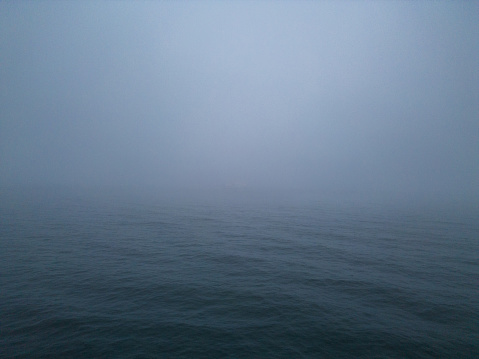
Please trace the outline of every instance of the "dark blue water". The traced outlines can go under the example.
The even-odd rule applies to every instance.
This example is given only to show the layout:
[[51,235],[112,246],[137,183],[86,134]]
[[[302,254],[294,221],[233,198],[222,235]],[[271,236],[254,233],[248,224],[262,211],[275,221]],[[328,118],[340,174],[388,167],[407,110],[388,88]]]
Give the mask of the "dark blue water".
[[415,206],[414,208],[301,200],[248,197],[239,194],[199,198],[130,197],[43,192],[13,193],[6,191],[2,193],[0,232],[0,356],[16,358],[154,358],[158,357],[231,358],[254,357],[301,358],[474,358],[479,354],[479,228],[475,210]]

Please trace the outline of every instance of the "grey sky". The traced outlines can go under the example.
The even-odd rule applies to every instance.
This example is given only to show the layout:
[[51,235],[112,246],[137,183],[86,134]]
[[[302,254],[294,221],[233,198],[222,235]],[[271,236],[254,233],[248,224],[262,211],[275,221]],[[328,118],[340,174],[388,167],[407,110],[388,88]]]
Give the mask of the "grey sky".
[[242,186],[254,188],[301,189],[339,193],[389,193],[416,195],[420,193],[459,197],[479,197],[479,2],[270,2],[266,1],[164,2],[0,2],[0,183],[175,187],[215,187]]

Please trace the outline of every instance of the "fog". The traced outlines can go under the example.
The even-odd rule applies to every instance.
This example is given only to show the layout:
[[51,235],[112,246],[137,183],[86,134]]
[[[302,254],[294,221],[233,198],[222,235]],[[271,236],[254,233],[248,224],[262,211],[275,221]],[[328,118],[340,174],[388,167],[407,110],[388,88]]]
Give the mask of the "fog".
[[479,199],[479,2],[321,2],[303,1],[159,2],[4,2],[0,3],[0,184],[5,185],[99,186],[103,187],[146,188],[162,191],[189,189],[249,189],[259,191],[309,191],[317,195],[413,198]]

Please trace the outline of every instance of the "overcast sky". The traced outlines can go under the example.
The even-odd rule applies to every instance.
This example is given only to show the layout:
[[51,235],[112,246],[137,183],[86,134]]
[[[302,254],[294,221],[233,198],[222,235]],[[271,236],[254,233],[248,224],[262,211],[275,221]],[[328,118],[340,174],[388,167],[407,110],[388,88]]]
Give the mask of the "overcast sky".
[[312,190],[333,193],[394,193],[414,196],[423,193],[464,198],[479,197],[479,2],[293,1],[238,1],[64,2],[2,1],[0,7],[0,182],[4,184],[103,185],[167,188],[193,187],[198,188],[232,187]]

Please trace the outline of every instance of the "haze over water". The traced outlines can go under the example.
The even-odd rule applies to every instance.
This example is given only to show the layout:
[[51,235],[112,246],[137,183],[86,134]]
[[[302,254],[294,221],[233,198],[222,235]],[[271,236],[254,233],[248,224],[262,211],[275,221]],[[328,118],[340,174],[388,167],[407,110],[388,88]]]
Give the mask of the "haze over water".
[[146,186],[159,190],[237,187],[264,190],[312,190],[322,195],[329,194],[405,198],[478,199],[479,167],[477,157],[479,150],[478,7],[477,3],[382,2],[258,2],[110,3],[6,2],[1,4],[0,75],[2,80],[0,138],[1,184],[40,184],[142,188]]
[[24,358],[81,357],[180,357],[469,358],[479,351],[478,308],[479,239],[479,5],[474,2],[155,2],[43,2],[0,2],[0,274],[0,356]]

